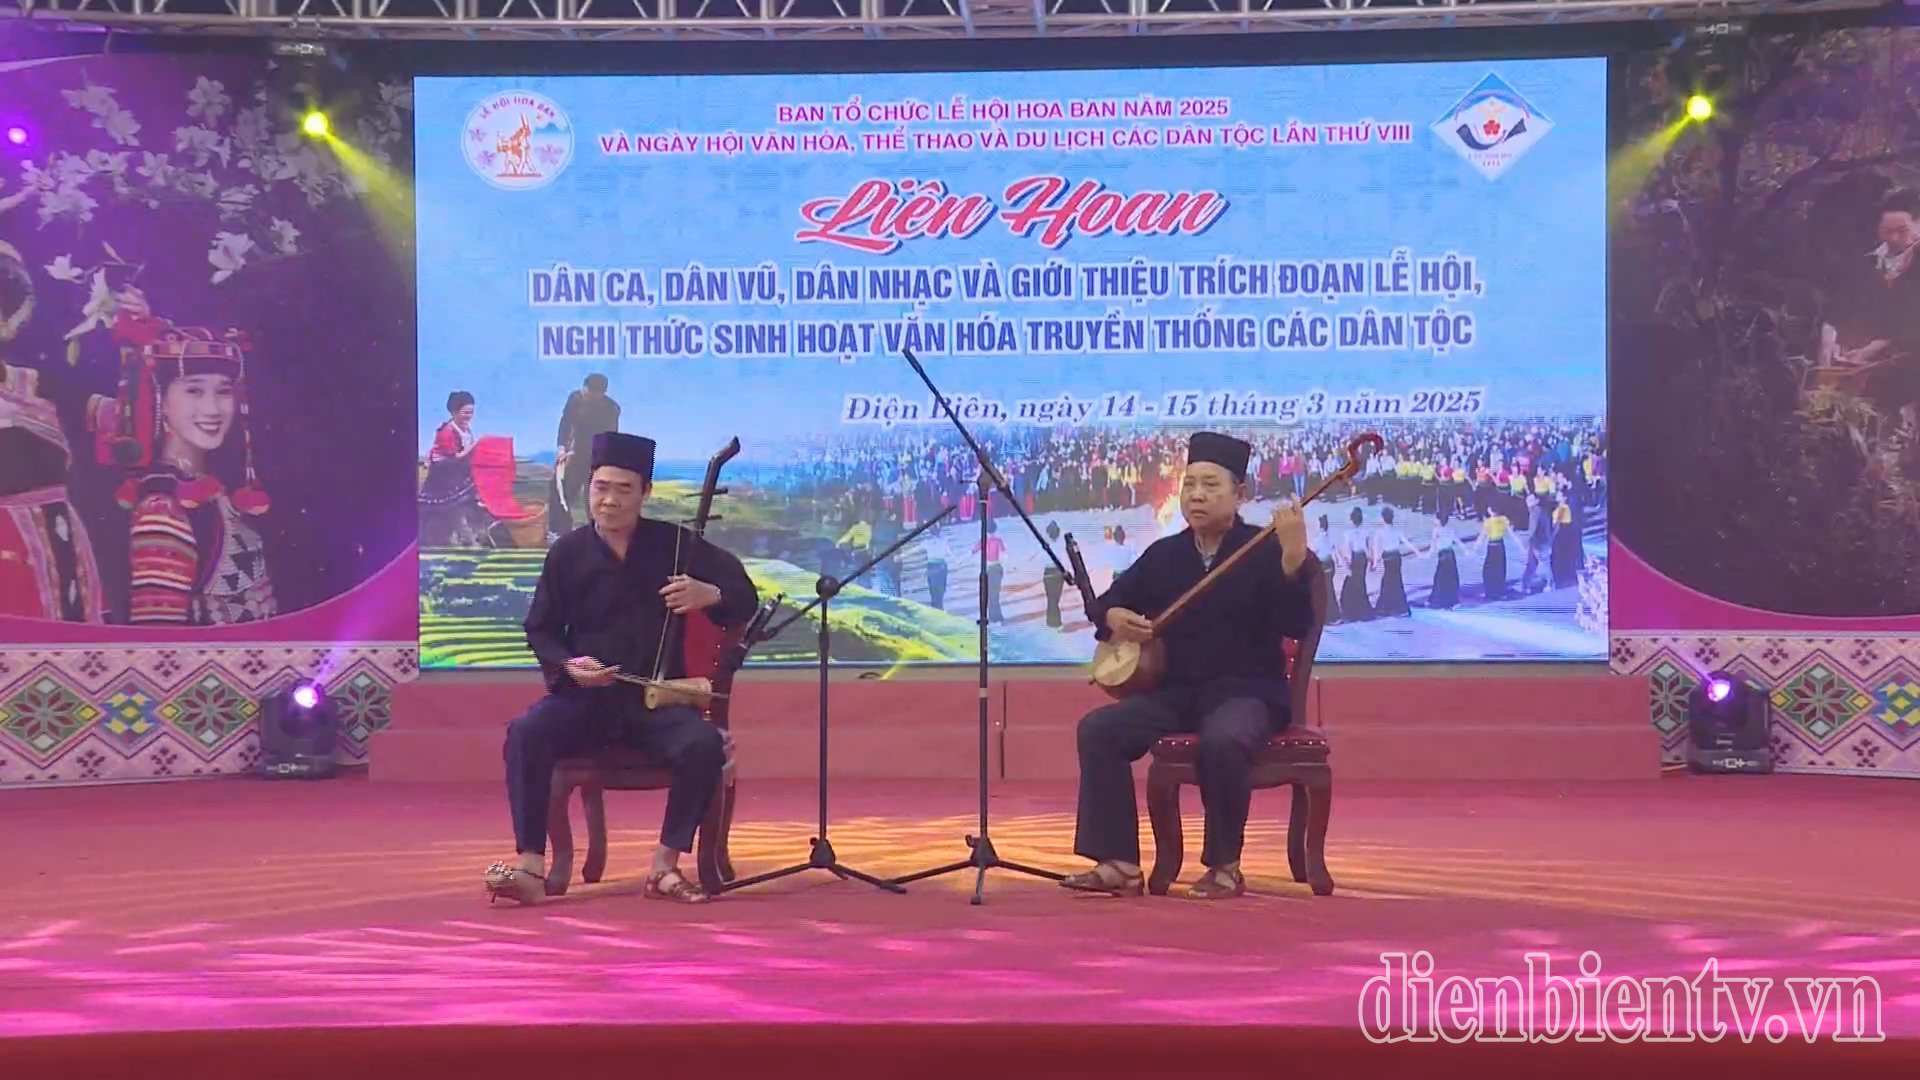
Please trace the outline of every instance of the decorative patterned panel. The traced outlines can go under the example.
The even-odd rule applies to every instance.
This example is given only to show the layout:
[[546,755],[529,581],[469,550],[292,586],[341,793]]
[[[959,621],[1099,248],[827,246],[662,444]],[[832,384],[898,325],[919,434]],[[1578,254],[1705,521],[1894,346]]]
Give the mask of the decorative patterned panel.
[[1698,634],[1614,634],[1611,641],[1612,669],[1621,674],[1646,674],[1651,680],[1650,720],[1662,736],[1665,763],[1683,762],[1687,694],[1709,670],[1732,673],[1767,689],[1777,768],[1793,772],[1920,776],[1920,639],[1890,636],[1801,637]]
[[43,665],[32,670],[23,682],[0,696],[5,714],[0,720],[0,735],[11,739],[22,752],[43,762],[53,760],[61,751],[84,735],[102,712],[59,677],[58,669]]
[[1883,734],[1896,746],[1904,750],[1913,746],[1920,737],[1920,668],[1902,661],[1891,666],[1866,685],[1874,700],[1868,714],[1876,721],[1874,729]]
[[102,702],[106,715],[100,724],[114,743],[130,754],[143,746],[166,723],[160,714],[161,700],[147,690],[143,680],[131,678],[115,688]]
[[[324,681],[341,724],[340,762],[363,765],[370,736],[389,722],[392,685],[418,674],[417,648],[411,643],[266,646],[0,649],[0,786],[155,779],[250,772],[260,755],[254,724],[260,700],[300,678]],[[1664,762],[1682,762],[1687,694],[1707,670],[1730,671],[1769,690],[1774,745],[1780,769],[1796,772],[1920,776],[1920,640],[1894,637],[1816,637],[1614,634],[1610,649],[1613,671],[1650,676],[1649,718],[1662,737]]]
[[335,708],[342,732],[336,759],[347,765],[365,764],[370,735],[388,725],[392,683],[412,679],[419,669],[414,643],[244,645],[210,647],[81,647],[0,649],[0,786],[147,780],[250,772],[259,759],[257,724],[261,700],[297,681],[310,678],[322,681]]

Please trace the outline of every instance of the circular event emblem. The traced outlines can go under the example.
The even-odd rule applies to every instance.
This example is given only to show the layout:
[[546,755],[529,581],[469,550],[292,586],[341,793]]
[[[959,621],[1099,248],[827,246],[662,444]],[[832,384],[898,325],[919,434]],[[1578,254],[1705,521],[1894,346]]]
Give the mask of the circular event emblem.
[[469,115],[462,131],[462,147],[467,164],[486,181],[503,190],[529,190],[545,186],[558,176],[570,163],[575,139],[568,118],[551,99],[531,91],[509,90],[487,96]]

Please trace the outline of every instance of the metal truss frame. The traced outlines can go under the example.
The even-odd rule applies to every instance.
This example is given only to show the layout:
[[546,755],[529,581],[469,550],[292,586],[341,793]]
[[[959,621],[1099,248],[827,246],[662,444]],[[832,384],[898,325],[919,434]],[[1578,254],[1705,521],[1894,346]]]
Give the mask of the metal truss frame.
[[1885,6],[1885,0],[0,0],[0,18],[13,17],[37,26],[150,33],[186,33],[288,38],[523,41],[1028,38],[1494,27],[1646,21],[1707,23],[1767,16],[1862,12]]

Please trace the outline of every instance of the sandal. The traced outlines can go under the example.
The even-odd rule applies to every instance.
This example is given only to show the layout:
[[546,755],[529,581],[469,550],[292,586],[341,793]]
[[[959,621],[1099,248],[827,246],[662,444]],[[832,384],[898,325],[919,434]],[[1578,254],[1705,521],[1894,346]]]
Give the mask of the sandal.
[[1244,876],[1237,870],[1229,871],[1210,869],[1185,891],[1185,898],[1199,900],[1213,900],[1228,899],[1243,896],[1246,891]]
[[1138,897],[1144,895],[1144,877],[1142,872],[1127,874],[1110,862],[1102,862],[1091,871],[1070,875],[1061,880],[1062,887],[1075,891],[1109,895]]
[[678,868],[653,873],[647,880],[643,895],[648,898],[666,900],[686,904],[698,904],[708,902],[711,898],[705,891],[686,878]]
[[504,862],[495,862],[488,867],[485,876],[485,883],[490,905],[504,898],[525,905],[537,904],[544,898],[546,891],[546,878]]

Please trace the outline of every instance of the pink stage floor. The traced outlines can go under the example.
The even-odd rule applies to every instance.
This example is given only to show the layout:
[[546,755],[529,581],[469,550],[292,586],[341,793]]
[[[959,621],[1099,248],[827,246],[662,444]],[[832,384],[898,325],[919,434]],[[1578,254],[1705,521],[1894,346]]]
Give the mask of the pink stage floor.
[[[1895,1042],[1848,1050],[1853,1068],[1906,1056],[1920,1030],[1920,872],[1911,856],[1913,787],[1888,780],[1678,777],[1612,784],[1344,785],[1336,799],[1328,858],[1339,891],[1320,899],[1286,877],[1283,823],[1256,820],[1246,861],[1256,896],[1232,903],[1082,898],[1007,871],[990,874],[985,906],[969,906],[970,872],[919,884],[901,898],[811,872],[692,909],[641,900],[636,887],[659,813],[657,795],[611,794],[612,880],[531,910],[487,907],[478,881],[485,864],[505,853],[506,819],[497,785],[227,781],[3,793],[7,890],[0,912],[0,1056],[67,1076],[100,1047],[141,1044],[57,1036],[283,1029],[473,1030],[469,1049],[534,1025],[652,1026],[681,1038],[683,1024],[902,1025],[995,1021],[1011,1025],[1126,1025],[1139,1031],[1234,1025],[1283,1043],[1290,1032],[1355,1038],[1361,994],[1387,952],[1430,952],[1436,978],[1528,977],[1527,952],[1547,952],[1554,972],[1572,975],[1581,952],[1597,953],[1602,974],[1697,978],[1711,959],[1723,978],[1775,980],[1759,1014],[1796,1025],[1781,1054],[1801,1042],[1788,977],[1875,979],[1880,1027]],[[858,781],[836,790],[834,842],[846,863],[886,876],[958,859],[974,821],[967,783]],[[733,850],[742,875],[803,859],[811,831],[811,786],[776,781],[743,786]],[[1003,857],[1070,870],[1071,790],[1055,784],[998,789],[993,834]],[[224,1075],[210,1057],[201,1071],[162,1071],[149,1056],[145,1075]],[[1283,813],[1284,796],[1256,796],[1255,815]],[[1189,833],[1198,831],[1196,798],[1189,792]]]

